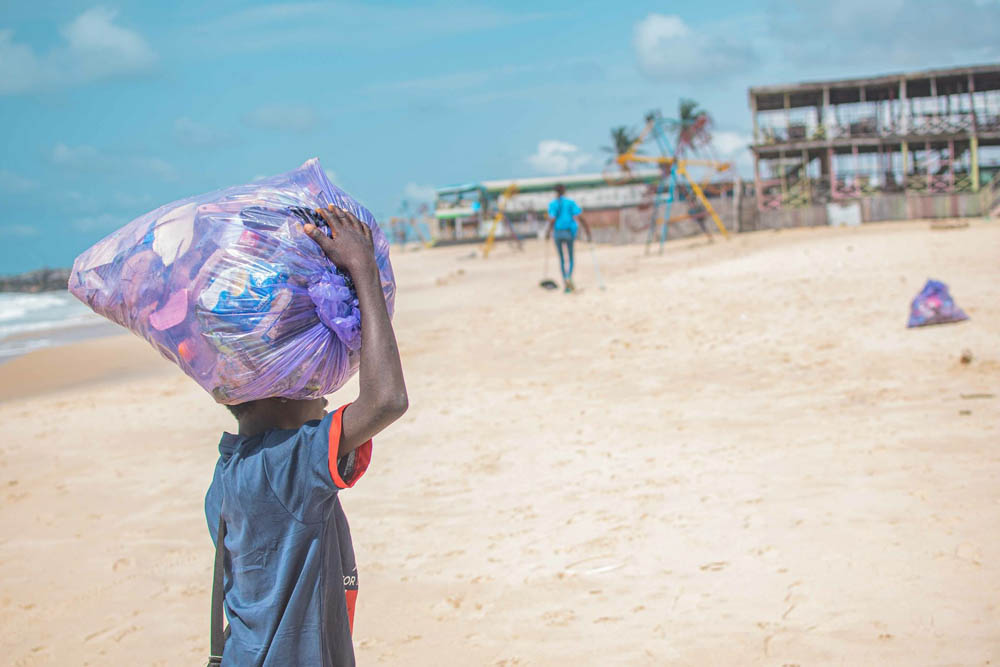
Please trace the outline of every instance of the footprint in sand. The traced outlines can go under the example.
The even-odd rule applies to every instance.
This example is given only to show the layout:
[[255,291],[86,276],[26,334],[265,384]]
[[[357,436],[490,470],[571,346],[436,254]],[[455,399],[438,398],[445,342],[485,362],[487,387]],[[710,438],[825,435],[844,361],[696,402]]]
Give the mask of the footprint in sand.
[[705,571],[720,571],[726,568],[730,564],[726,561],[718,561],[716,562],[711,562],[700,566],[700,570]]
[[546,626],[556,627],[557,626],[561,627],[567,625],[576,619],[575,613],[571,610],[556,610],[547,612],[542,615],[542,620]]
[[959,545],[956,549],[955,554],[957,558],[970,562],[976,565],[981,565],[983,558],[981,550],[974,544],[966,542]]
[[117,643],[121,642],[126,636],[142,630],[141,626],[133,625],[126,626],[107,627],[92,633],[84,637],[84,643],[89,643],[95,641],[101,641],[110,638]]

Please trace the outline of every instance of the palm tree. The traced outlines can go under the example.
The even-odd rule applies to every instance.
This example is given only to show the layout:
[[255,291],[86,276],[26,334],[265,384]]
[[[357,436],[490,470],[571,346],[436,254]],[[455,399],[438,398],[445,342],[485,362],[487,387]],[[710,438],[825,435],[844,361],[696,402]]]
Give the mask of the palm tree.
[[679,100],[678,111],[678,118],[667,121],[668,126],[677,133],[677,154],[679,155],[683,152],[685,147],[693,147],[710,144],[711,140],[711,132],[712,120],[708,112],[700,108],[698,102],[685,98]]
[[[617,157],[628,153],[638,136],[634,131],[626,126],[619,126],[611,129],[612,146],[608,147],[602,147],[602,150],[612,154],[608,160],[609,163],[614,161]],[[641,151],[634,151],[638,153]]]

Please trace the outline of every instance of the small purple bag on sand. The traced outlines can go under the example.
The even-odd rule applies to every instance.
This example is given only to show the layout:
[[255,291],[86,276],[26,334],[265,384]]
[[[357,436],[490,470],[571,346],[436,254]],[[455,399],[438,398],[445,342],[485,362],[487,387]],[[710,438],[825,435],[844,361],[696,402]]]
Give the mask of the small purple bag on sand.
[[930,325],[963,321],[968,319],[968,315],[955,304],[946,284],[929,278],[922,290],[913,300],[907,326],[910,328]]
[[329,181],[316,158],[287,174],[174,202],[141,216],[90,248],[76,259],[69,281],[69,291],[99,314],[141,336],[198,383],[220,403],[233,404],[269,397],[316,398],[337,390],[358,370],[361,317],[353,284],[300,229],[305,222],[323,225],[315,209],[332,204],[350,212],[372,229],[376,261],[390,317],[394,308],[395,284],[387,241],[371,212]]

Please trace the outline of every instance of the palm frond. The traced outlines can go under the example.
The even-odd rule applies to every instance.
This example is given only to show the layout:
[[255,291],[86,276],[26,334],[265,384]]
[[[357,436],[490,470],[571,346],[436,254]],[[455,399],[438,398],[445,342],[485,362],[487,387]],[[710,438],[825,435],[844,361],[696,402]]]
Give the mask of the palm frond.
[[626,126],[619,126],[611,129],[610,133],[612,141],[612,146],[601,148],[605,151],[617,155],[622,155],[628,153],[638,137],[637,133],[633,130]]

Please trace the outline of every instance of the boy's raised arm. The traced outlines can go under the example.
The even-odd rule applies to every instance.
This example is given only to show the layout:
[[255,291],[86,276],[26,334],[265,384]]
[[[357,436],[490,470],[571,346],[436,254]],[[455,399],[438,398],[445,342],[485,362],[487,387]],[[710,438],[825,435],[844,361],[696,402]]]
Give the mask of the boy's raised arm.
[[388,314],[375,259],[370,228],[348,212],[331,207],[317,210],[331,228],[331,236],[327,237],[321,230],[312,225],[305,225],[305,231],[323,250],[327,256],[336,266],[350,275],[356,290],[362,315],[362,342],[359,374],[360,389],[358,398],[344,410],[338,457],[346,455],[366,442],[401,416],[409,406],[397,344]]

